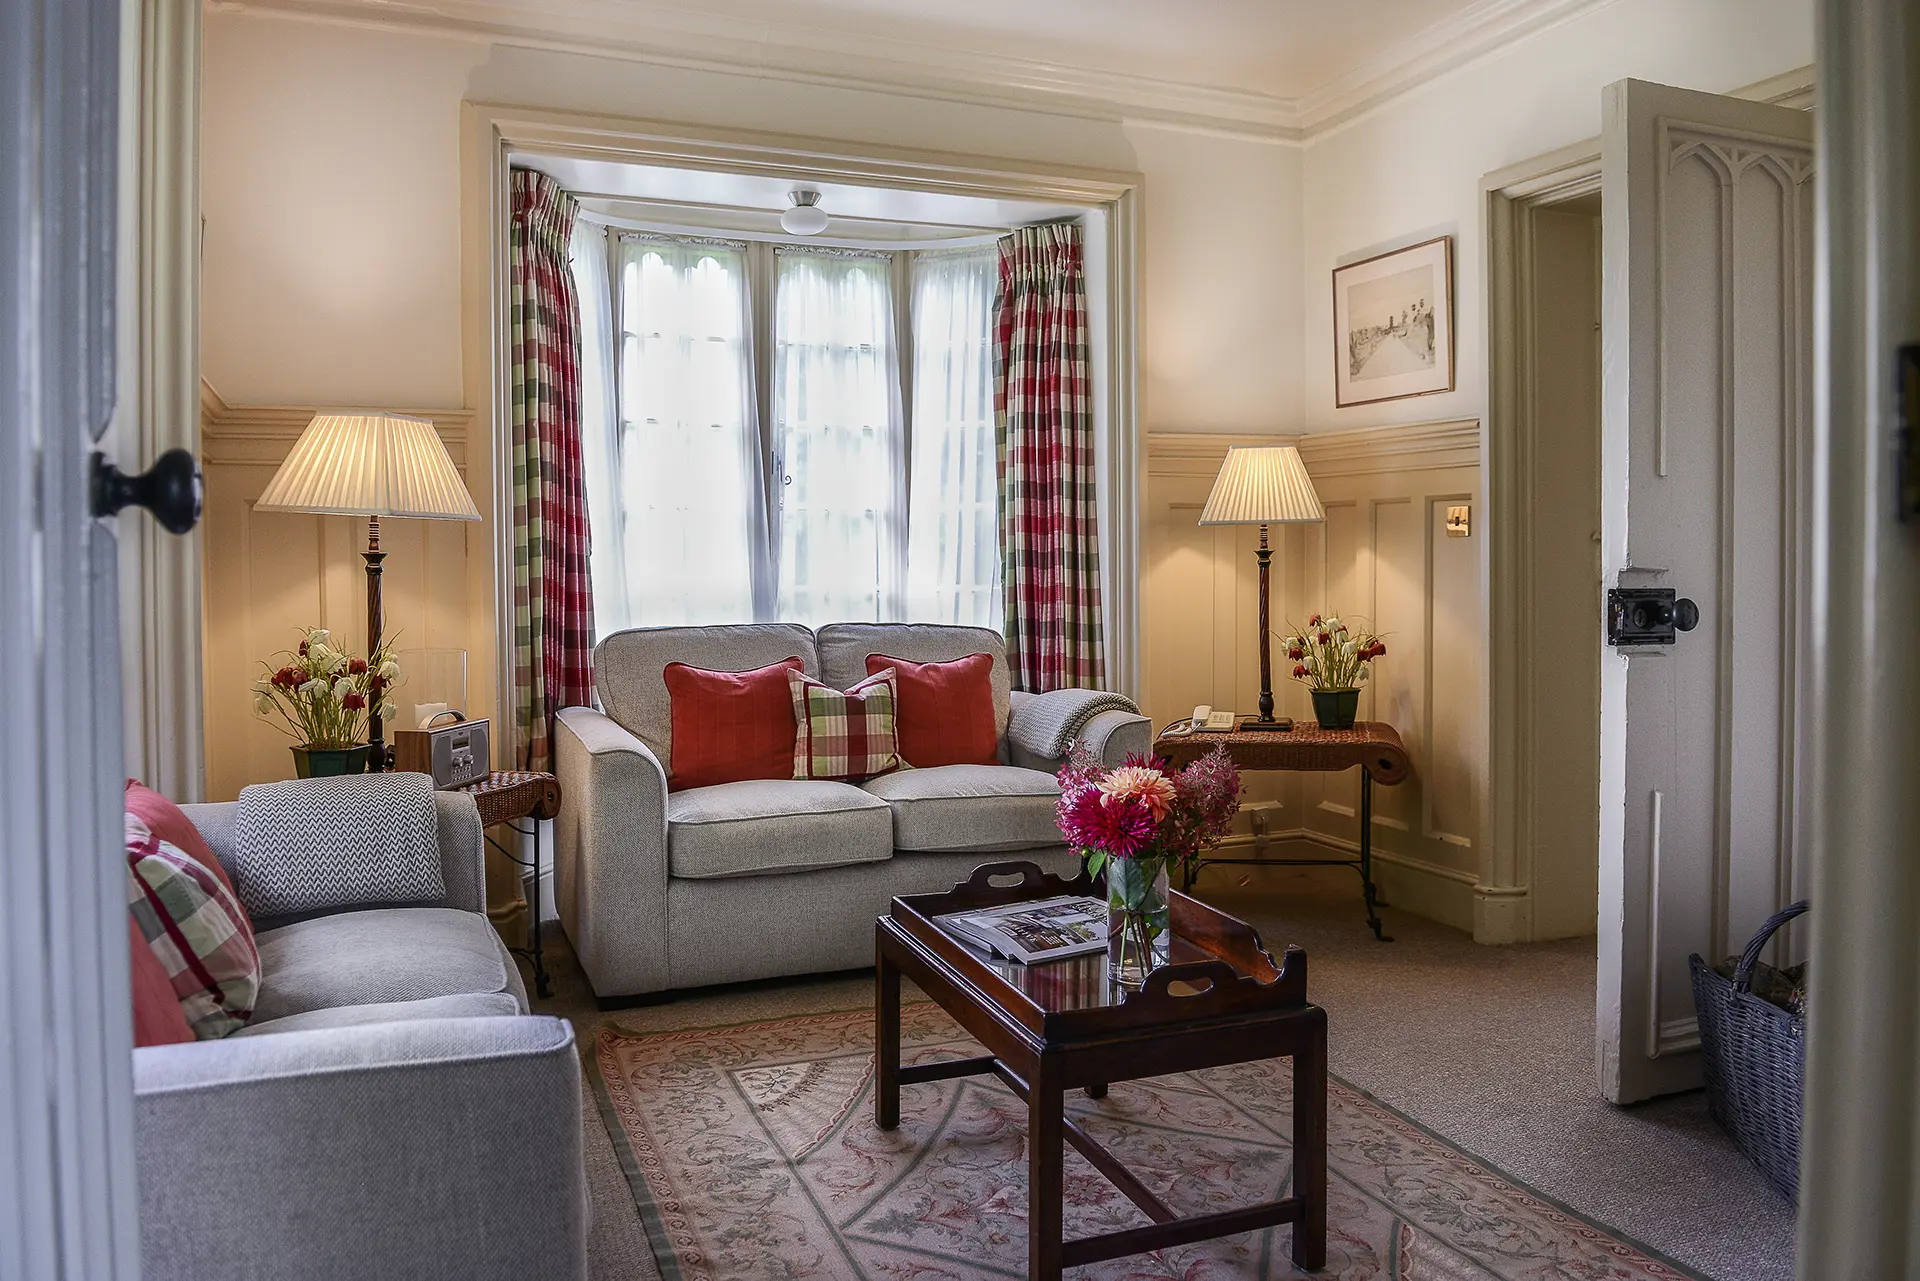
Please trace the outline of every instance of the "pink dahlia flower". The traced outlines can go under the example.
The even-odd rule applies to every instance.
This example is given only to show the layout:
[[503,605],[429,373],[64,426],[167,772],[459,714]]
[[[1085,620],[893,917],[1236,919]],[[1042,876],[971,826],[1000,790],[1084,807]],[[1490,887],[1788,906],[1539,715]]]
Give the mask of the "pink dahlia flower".
[[1156,824],[1165,819],[1176,793],[1173,781],[1158,770],[1146,765],[1125,764],[1112,770],[1096,784],[1105,806],[1111,807],[1123,801],[1135,801],[1144,807]]

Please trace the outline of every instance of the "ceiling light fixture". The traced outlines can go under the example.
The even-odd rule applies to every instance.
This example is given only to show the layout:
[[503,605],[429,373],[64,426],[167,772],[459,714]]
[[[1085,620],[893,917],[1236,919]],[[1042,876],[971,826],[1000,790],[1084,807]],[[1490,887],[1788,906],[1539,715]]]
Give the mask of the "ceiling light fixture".
[[818,207],[820,193],[812,190],[794,190],[788,194],[793,206],[782,212],[779,222],[783,230],[792,235],[809,236],[818,234],[826,229],[829,219],[825,211]]

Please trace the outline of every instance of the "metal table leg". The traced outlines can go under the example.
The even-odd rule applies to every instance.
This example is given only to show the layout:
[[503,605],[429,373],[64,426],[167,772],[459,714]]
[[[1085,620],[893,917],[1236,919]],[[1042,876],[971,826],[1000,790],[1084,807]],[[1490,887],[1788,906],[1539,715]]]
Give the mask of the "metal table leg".
[[1380,942],[1394,941],[1383,933],[1383,925],[1376,909],[1382,902],[1371,874],[1371,838],[1372,776],[1364,766],[1361,770],[1359,854],[1358,872],[1362,881],[1365,905],[1369,925]]
[[531,888],[528,894],[528,947],[510,949],[514,954],[524,956],[529,960],[534,975],[536,995],[543,998],[551,996],[549,975],[544,963],[539,873],[542,859],[543,845],[540,820],[535,818],[530,829],[511,822],[501,824],[518,834],[532,837],[533,849],[531,861],[525,860],[489,835],[485,839],[514,865],[531,871]]

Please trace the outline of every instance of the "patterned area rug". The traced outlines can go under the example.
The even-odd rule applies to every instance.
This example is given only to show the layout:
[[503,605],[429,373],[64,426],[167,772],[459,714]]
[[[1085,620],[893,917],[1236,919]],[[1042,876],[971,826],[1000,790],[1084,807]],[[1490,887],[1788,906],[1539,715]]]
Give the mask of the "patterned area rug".
[[[854,1011],[646,1035],[604,1025],[589,1071],[666,1281],[748,1281],[826,1278],[865,1281],[940,1281],[1025,1275],[1025,1108],[997,1079],[980,1077],[903,1087],[900,1129],[881,1133],[871,1123],[871,1013]],[[1288,1261],[1290,1225],[1069,1271],[1073,1278],[1215,1280],[1317,1276],[1345,1281],[1644,1281],[1694,1275],[1504,1177],[1360,1091],[1333,1080],[1329,1098],[1330,1172],[1328,1267],[1319,1274],[1298,1273]],[[1183,1212],[1215,1211],[1287,1195],[1290,1178],[1291,1071],[1277,1060],[1115,1085],[1102,1102],[1069,1095],[1069,1111],[1164,1199]],[[1145,1217],[1071,1149],[1064,1166],[1068,1239],[1146,1223]],[[903,1063],[979,1055],[980,1047],[931,1002],[903,1008]]]

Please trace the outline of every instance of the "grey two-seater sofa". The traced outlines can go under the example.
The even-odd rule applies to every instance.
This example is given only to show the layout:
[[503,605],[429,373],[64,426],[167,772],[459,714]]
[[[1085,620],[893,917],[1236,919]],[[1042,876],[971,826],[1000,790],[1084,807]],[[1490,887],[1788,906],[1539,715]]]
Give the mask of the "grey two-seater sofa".
[[[921,624],[833,624],[814,631],[791,623],[633,629],[606,637],[594,651],[600,709],[571,707],[558,712],[556,767],[565,800],[556,823],[555,887],[557,912],[596,994],[604,1000],[728,982],[851,968],[872,963],[874,920],[894,895],[948,889],[981,862],[1014,856],[1070,873],[1078,860],[1060,841],[1055,817],[1058,728],[1065,724],[1109,764],[1151,747],[1148,721],[1116,706],[1076,716],[1113,700],[1080,689],[1033,695],[1011,691],[1002,637],[986,629]],[[907,769],[857,785],[831,781],[757,780],[670,791],[671,715],[663,671],[672,661],[717,671],[747,671],[798,656],[810,675],[843,690],[866,678],[868,655],[881,654],[918,662],[949,661],[979,653],[990,654],[1000,763]]]
[[[584,1278],[587,1219],[578,1059],[570,1023],[530,1014],[517,968],[484,913],[482,829],[472,797],[440,792],[435,802],[445,899],[439,903],[254,921],[263,979],[250,1023],[225,1039],[139,1048],[133,1057],[143,1276],[153,1281],[373,1278]],[[235,804],[183,806],[223,863],[233,866]]]

